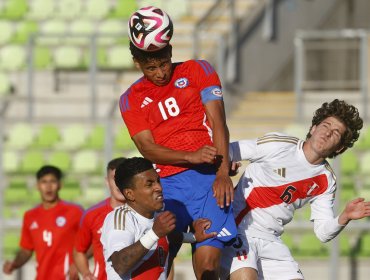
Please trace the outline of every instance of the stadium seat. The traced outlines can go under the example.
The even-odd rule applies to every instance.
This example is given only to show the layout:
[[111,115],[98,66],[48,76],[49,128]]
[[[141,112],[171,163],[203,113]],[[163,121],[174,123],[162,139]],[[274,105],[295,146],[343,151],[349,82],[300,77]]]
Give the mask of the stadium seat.
[[127,36],[127,25],[125,22],[118,20],[114,19],[110,19],[101,22],[98,27],[99,38],[98,41],[100,46],[103,45],[111,45],[115,43],[119,37]]
[[75,173],[80,174],[97,174],[102,172],[100,161],[96,153],[96,152],[90,150],[86,150],[84,151],[80,151],[75,154],[72,160],[72,168]]
[[163,7],[167,14],[168,13],[170,15],[171,19],[177,19],[187,15],[189,8],[189,3],[188,1],[178,0],[172,0],[170,1],[165,1]]
[[81,67],[82,63],[82,55],[81,51],[78,47],[68,46],[62,46],[58,48],[57,48],[54,53],[54,58],[55,66],[58,68],[76,68]]
[[370,175],[370,152],[368,151],[367,151],[363,153],[360,160],[360,171],[362,174],[363,175]]
[[4,235],[3,238],[3,246],[4,258],[9,259],[14,258],[15,255],[18,250],[19,246],[20,233],[19,230],[15,231],[6,230]]
[[284,233],[281,237],[282,240],[284,244],[288,247],[292,254],[295,254],[297,250],[297,247],[294,241],[293,236],[287,233]]
[[14,45],[8,45],[0,49],[0,68],[1,70],[10,71],[15,71],[20,70],[25,67],[26,61],[26,53],[25,48],[24,46]]
[[285,127],[284,132],[285,134],[296,137],[300,139],[304,139],[306,138],[307,130],[309,128],[304,127],[302,124],[296,123],[291,123]]
[[19,169],[19,159],[17,153],[14,151],[5,150],[4,152],[3,150],[3,169],[6,174],[14,173],[18,171]]
[[2,15],[0,15],[4,18],[12,20],[19,20],[23,18],[26,13],[28,9],[27,1],[25,0],[7,0],[9,1],[5,1],[5,5],[3,8]]
[[50,69],[52,65],[53,61],[51,51],[48,47],[36,45],[33,51],[33,65],[35,69],[40,70]]
[[101,150],[104,148],[105,138],[105,127],[102,125],[96,125],[92,130],[88,138],[87,139],[85,147],[91,149],[97,149]]
[[[87,47],[90,43],[90,38],[86,35],[90,35],[93,34],[96,28],[96,22],[86,19],[76,19],[71,23],[70,28],[70,33],[74,35],[73,37],[69,38],[68,38],[67,42],[71,44],[80,45],[87,45]],[[75,37],[77,36],[76,35],[82,35],[80,36]]]
[[322,256],[327,256],[328,252],[328,250],[326,246],[319,240],[317,238],[313,233],[302,234],[299,244],[298,250],[300,255],[305,256],[313,256],[317,257]]
[[351,247],[350,243],[350,239],[348,235],[348,234],[341,233],[340,235],[335,238],[339,238],[340,254],[343,256],[348,256],[350,253]]
[[35,139],[33,145],[33,147],[38,148],[51,148],[60,140],[60,136],[59,129],[54,125],[50,124],[46,124],[42,126],[41,127],[38,134]]
[[0,72],[0,97],[8,95],[10,92],[11,94],[11,84],[8,75],[7,75],[4,73]]
[[59,194],[61,199],[68,201],[77,201],[77,200],[81,195],[81,191],[80,186],[78,181],[74,179],[66,179],[63,183],[63,185],[61,189]]
[[41,166],[42,167],[45,163],[44,157],[42,153],[38,151],[36,151],[30,150],[25,152],[23,157],[21,161],[21,166],[20,170],[22,173],[31,174],[35,174]]
[[14,43],[22,44],[26,44],[31,35],[32,34],[37,32],[38,30],[38,24],[34,21],[22,21],[17,24],[16,29],[15,35],[13,36],[12,41]]
[[62,35],[63,36],[67,31],[67,26],[65,21],[54,19],[46,21],[41,25],[41,28],[42,34],[49,35],[59,35],[59,37],[57,36],[43,36],[38,38],[37,43],[41,45],[57,45],[63,41]]
[[13,35],[14,31],[14,26],[11,22],[3,20],[1,20],[0,23],[0,46],[5,44],[9,42]]
[[369,257],[370,255],[370,236],[367,232],[366,234],[363,234],[361,238],[361,244],[360,255],[363,256]]
[[365,150],[370,148],[370,126],[362,130],[359,140],[356,142],[355,146],[356,148]]
[[26,180],[22,178],[16,178],[10,180],[8,185],[6,189],[5,187],[4,194],[4,201],[6,205],[9,205],[19,203],[24,203],[28,201],[29,195],[29,191],[28,189]]
[[58,143],[57,148],[61,149],[70,150],[76,149],[80,147],[85,143],[87,138],[87,134],[86,127],[78,124],[74,124],[66,127],[62,130],[61,135],[61,141]]
[[113,10],[109,15],[110,18],[124,19],[124,20],[129,18],[133,12],[137,10],[138,8],[137,1],[135,0],[117,0],[116,4],[113,9]]
[[48,163],[49,161],[49,164],[53,165],[59,168],[64,172],[68,172],[70,170],[71,164],[71,157],[69,153],[64,151],[56,151],[51,154]]
[[11,128],[6,131],[8,131],[8,135],[6,137],[5,147],[7,148],[16,149],[24,149],[30,146],[31,143],[33,142],[34,136],[33,130],[31,126],[27,123],[16,123],[18,124],[14,124]]
[[54,2],[57,3],[53,0],[31,0],[30,3],[29,11],[27,14],[27,18],[35,20],[40,21],[50,18],[54,15],[54,11],[55,7],[54,6]]
[[82,1],[70,0],[58,0],[56,3],[56,11],[53,15],[57,18],[60,18],[66,20],[70,20],[76,18],[78,18],[81,14],[82,5]]
[[357,197],[356,194],[355,189],[344,189],[344,188],[340,190],[340,201],[342,204],[350,201]]
[[124,150],[129,150],[136,149],[136,147],[131,138],[127,129],[128,128],[122,128],[117,132],[115,136],[114,145],[115,149],[117,149],[121,151]]
[[107,53],[107,64],[108,68],[121,69],[130,69],[134,68],[134,64],[132,58],[131,52],[127,46],[115,46],[111,48],[110,48],[108,52]]
[[350,150],[349,150],[344,153],[340,155],[341,173],[341,174],[346,175],[351,175],[355,174],[358,170],[359,166],[358,158],[354,151]]
[[96,20],[100,20],[106,17],[107,16],[110,9],[109,1],[103,0],[88,0],[85,5],[85,11],[81,14],[84,16],[91,19]]

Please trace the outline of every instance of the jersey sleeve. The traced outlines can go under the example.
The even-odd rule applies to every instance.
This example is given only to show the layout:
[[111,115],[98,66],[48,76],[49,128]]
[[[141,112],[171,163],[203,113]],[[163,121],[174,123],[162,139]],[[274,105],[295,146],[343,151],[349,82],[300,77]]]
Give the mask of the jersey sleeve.
[[256,138],[252,140],[242,140],[235,142],[230,143],[229,148],[229,156],[231,161],[236,161],[247,160],[252,161],[258,158],[258,154]]
[[325,220],[334,218],[334,213],[333,211],[335,195],[336,188],[336,184],[334,180],[335,179],[330,179],[328,188],[325,192],[318,196],[314,198],[311,202],[311,220]]
[[121,95],[120,99],[119,104],[121,115],[128,130],[131,137],[135,135],[141,131],[150,129],[149,122],[145,118],[140,109],[139,104],[129,97],[133,94],[134,89],[131,86],[125,93]]
[[203,105],[210,101],[215,100],[223,100],[223,94],[220,80],[217,73],[210,63],[204,60],[195,60],[194,66],[194,70],[193,74],[195,78],[198,88],[199,87],[202,101]]
[[30,231],[30,222],[29,213],[27,213],[24,215],[21,233],[20,243],[20,247],[27,250],[34,250],[34,245]]
[[90,219],[89,215],[83,215],[76,235],[75,243],[75,247],[76,251],[84,253],[88,250],[92,242],[92,235]]

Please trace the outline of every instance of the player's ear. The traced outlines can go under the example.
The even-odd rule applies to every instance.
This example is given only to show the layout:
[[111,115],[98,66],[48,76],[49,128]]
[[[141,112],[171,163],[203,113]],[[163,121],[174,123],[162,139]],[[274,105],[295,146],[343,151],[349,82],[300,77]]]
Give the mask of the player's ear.
[[139,70],[141,70],[141,66],[137,59],[133,58],[134,63],[135,67]]
[[133,201],[131,202],[135,201],[135,196],[133,190],[130,188],[127,188],[123,189],[123,195],[125,196],[126,200],[131,201]]

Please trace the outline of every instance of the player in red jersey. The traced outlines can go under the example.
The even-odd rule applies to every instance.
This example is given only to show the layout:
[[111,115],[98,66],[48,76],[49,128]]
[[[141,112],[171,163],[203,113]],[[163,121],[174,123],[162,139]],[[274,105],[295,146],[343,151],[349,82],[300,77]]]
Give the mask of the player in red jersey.
[[61,183],[62,173],[59,168],[52,166],[44,166],[36,173],[37,182],[37,186],[41,196],[41,204],[32,209],[27,211],[24,216],[20,244],[20,250],[13,261],[6,261],[3,266],[3,272],[10,275],[14,270],[19,268],[27,262],[35,250],[37,265],[37,280],[64,280],[68,279],[72,280],[79,279],[77,271],[73,263],[73,246],[78,227],[83,211],[81,206],[67,202],[60,199],[58,194],[61,187]]
[[[110,193],[110,197],[96,204],[85,211],[81,220],[75,243],[74,257],[77,268],[83,276],[83,280],[94,280],[98,279],[100,280],[107,279],[105,268],[105,264],[102,245],[100,241],[101,231],[105,217],[110,212],[116,207],[124,204],[125,200],[124,197],[116,185],[114,179],[116,167],[126,159],[121,157],[111,160],[107,165],[107,172],[106,183],[109,188]],[[93,272],[89,271],[89,266],[87,252],[92,244],[95,266]]]
[[209,231],[218,232],[217,236],[195,245],[193,257],[194,270],[198,278],[218,279],[218,274],[221,251],[225,244],[236,237],[236,227],[232,215],[233,185],[228,175],[229,171],[228,150],[229,136],[228,129],[226,124],[221,84],[215,69],[205,60],[191,60],[179,63],[171,63],[172,48],[170,44],[157,51],[151,52],[142,51],[130,43],[130,48],[136,67],[143,72],[143,77],[131,86],[120,98],[120,108],[123,119],[135,144],[142,155],[156,164],[157,170],[161,178],[165,200],[165,209],[176,214],[176,229],[180,232],[186,231],[193,221],[199,218],[206,218],[212,221],[212,225]]

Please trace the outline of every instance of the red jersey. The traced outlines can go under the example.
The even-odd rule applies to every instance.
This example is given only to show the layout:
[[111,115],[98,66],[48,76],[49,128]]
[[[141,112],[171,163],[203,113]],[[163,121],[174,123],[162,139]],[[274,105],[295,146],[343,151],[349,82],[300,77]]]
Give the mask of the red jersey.
[[102,228],[106,215],[113,210],[110,204],[110,198],[107,198],[88,209],[84,213],[81,219],[80,225],[76,239],[75,246],[76,251],[84,253],[88,250],[92,243],[93,249],[93,253],[95,264],[93,275],[99,279],[107,279],[105,268],[105,262],[103,253],[103,249],[102,245],[100,241],[101,233]]
[[[131,136],[131,137],[144,130],[150,130],[153,136],[155,143],[174,150],[191,151],[195,151],[205,145],[212,145],[212,132],[210,126],[206,117],[204,105],[207,101],[217,99],[222,99],[222,94],[220,82],[217,74],[211,65],[205,61],[190,60],[182,63],[173,64],[173,71],[171,80],[166,86],[157,86],[144,77],[139,80],[130,87],[120,98],[120,108],[122,116]],[[163,177],[172,175],[188,169],[185,167],[167,165],[165,166],[157,164],[159,175]]]
[[46,280],[50,279],[57,280],[62,280],[69,279],[68,274],[70,265],[73,261],[73,249],[74,241],[78,228],[79,222],[83,213],[83,209],[78,205],[63,201],[59,201],[57,205],[47,210],[41,205],[27,211],[24,216],[20,243],[20,247],[27,250],[32,250],[36,252],[37,270],[37,280]]

